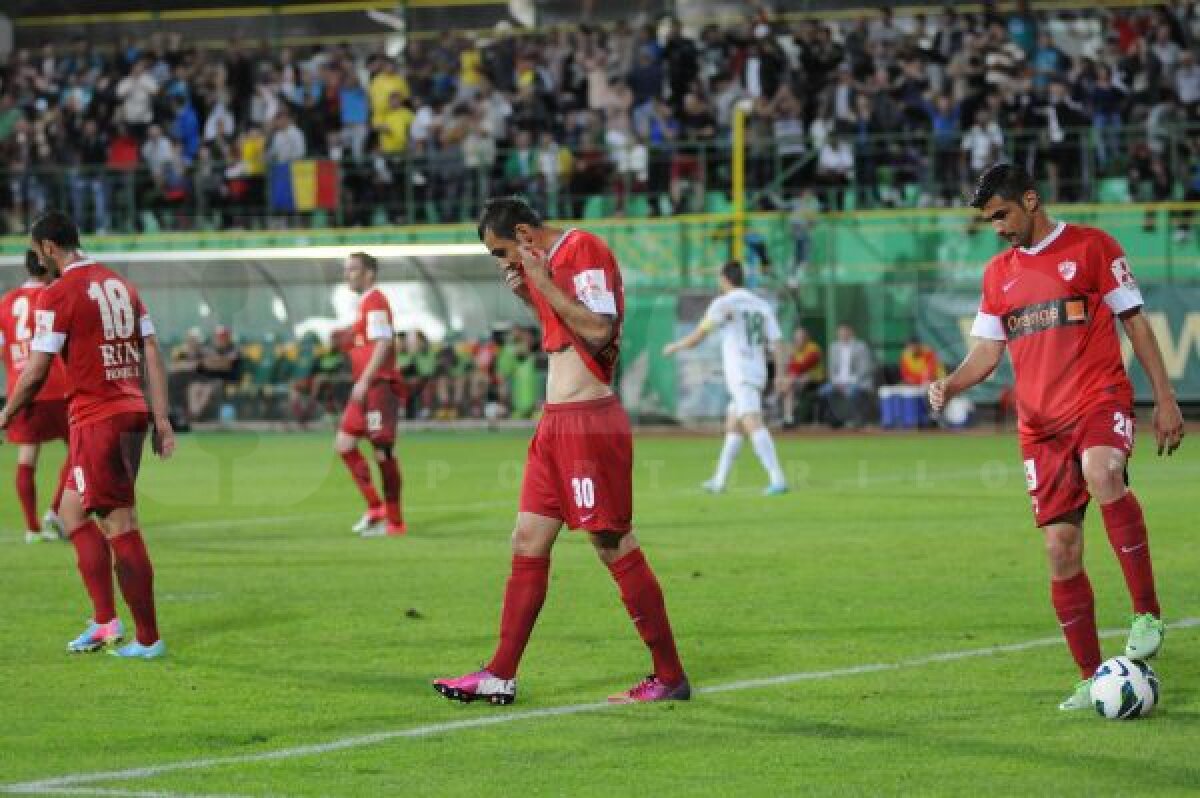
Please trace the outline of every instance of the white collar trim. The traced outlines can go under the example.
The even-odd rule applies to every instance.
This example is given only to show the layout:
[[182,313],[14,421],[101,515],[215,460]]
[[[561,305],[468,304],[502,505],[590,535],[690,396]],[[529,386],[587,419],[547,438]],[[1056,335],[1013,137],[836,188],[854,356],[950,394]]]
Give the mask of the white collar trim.
[[89,257],[86,257],[81,260],[73,262],[66,267],[61,274],[65,274],[75,268],[96,264],[95,260]]
[[1066,221],[1060,221],[1050,233],[1043,239],[1033,246],[1028,248],[1024,247],[1019,248],[1020,252],[1029,255],[1038,255],[1054,242],[1065,229],[1066,225]]
[[576,230],[576,228],[570,228],[559,237],[547,254],[547,261],[552,259],[561,246]]

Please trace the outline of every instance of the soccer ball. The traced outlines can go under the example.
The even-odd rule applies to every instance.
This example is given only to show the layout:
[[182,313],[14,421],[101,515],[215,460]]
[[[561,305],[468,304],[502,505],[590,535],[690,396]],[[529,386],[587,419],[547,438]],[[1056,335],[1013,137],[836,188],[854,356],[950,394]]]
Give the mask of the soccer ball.
[[1143,662],[1122,656],[1111,658],[1100,665],[1093,677],[1090,689],[1090,695],[1097,713],[1108,719],[1127,720],[1149,715],[1157,703],[1159,695],[1159,681],[1153,670]]

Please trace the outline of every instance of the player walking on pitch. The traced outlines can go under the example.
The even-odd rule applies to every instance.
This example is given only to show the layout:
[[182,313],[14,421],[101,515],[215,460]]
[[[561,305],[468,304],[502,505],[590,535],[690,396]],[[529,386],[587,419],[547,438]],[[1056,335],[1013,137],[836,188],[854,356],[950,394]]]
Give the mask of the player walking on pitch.
[[731,398],[727,411],[725,439],[714,476],[702,486],[711,493],[719,493],[724,490],[729,473],[743,443],[743,433],[750,438],[755,451],[769,478],[769,483],[762,493],[767,496],[786,493],[787,486],[769,430],[763,423],[762,396],[767,380],[766,349],[772,349],[775,361],[777,382],[787,379],[787,352],[776,316],[768,303],[744,287],[744,271],[740,262],[732,261],[723,265],[719,278],[720,295],[710,304],[701,323],[685,337],[664,347],[663,354],[667,356],[696,346],[714,330],[720,329],[724,373]]
[[[56,360],[36,398],[14,417],[7,430],[7,440],[18,445],[18,462],[16,472],[16,491],[26,522],[25,543],[62,539],[65,532],[58,512],[69,468],[69,459],[64,460],[53,501],[39,525],[37,516],[36,469],[42,444],[54,440],[68,441],[67,387],[61,362]],[[0,297],[0,337],[8,385],[15,386],[29,358],[34,329],[36,299],[50,278],[37,256],[29,249],[25,264],[30,279]]]
[[618,356],[624,304],[620,271],[612,253],[600,238],[581,230],[560,231],[543,225],[537,213],[520,198],[499,198],[487,202],[478,229],[481,240],[503,268],[507,285],[534,309],[542,326],[544,349],[549,353],[547,404],[528,451],[516,525],[512,538],[513,560],[504,598],[498,646],[486,669],[457,678],[435,680],[433,687],[449,699],[507,704],[515,700],[517,667],[547,593],[551,550],[563,525],[587,531],[600,559],[609,567],[628,612],[653,658],[653,673],[630,689],[608,698],[617,703],[689,699],[690,687],[677,653],[662,592],[632,530],[632,437],[628,418],[610,386]]
[[[63,213],[51,211],[36,219],[30,231],[32,248],[54,281],[37,296],[35,333],[29,359],[0,416],[0,428],[7,428],[44,385],[56,354],[62,359],[70,392],[70,475],[61,504],[62,519],[77,554],[78,566],[95,611],[85,631],[67,646],[69,652],[91,652],[123,640],[124,632],[114,607],[113,568],[136,625],[136,640],[109,653],[128,658],[160,658],[166,651],[158,633],[153,590],[153,568],[140,532],[135,505],[135,484],[149,421],[154,422],[153,450],[165,459],[175,450],[174,434],[167,417],[166,379],[153,324],[132,283],[82,253],[76,225]],[[142,389],[143,375],[147,379],[150,416]]]
[[990,375],[1008,348],[1013,363],[1021,450],[1036,523],[1044,532],[1050,568],[1052,602],[1070,650],[1083,678],[1059,707],[1065,710],[1090,708],[1089,679],[1103,660],[1095,622],[1093,591],[1083,564],[1083,518],[1089,500],[1095,498],[1132,599],[1134,617],[1124,653],[1132,659],[1149,659],[1159,651],[1165,630],[1156,593],[1146,527],[1141,507],[1127,486],[1126,467],[1134,442],[1133,390],[1121,358],[1114,316],[1120,320],[1152,387],[1155,403],[1152,420],[1159,455],[1173,453],[1183,440],[1184,426],[1154,333],[1141,312],[1143,301],[1124,252],[1113,238],[1099,229],[1049,220],[1033,180],[1017,166],[997,163],[982,174],[971,203],[1012,248],[993,257],[984,273],[982,299],[972,331],[974,344],[956,372],[931,384],[928,397],[934,410]]
[[[404,535],[407,530],[401,511],[401,473],[394,451],[398,409],[393,316],[387,297],[375,286],[379,265],[374,257],[362,252],[349,255],[344,262],[344,276],[348,287],[360,297],[356,320],[347,333],[351,336],[350,351],[353,385],[335,440],[335,447],[368,505],[366,513],[351,530],[365,537]],[[369,465],[358,449],[359,440],[365,437],[371,443],[380,472],[384,496],[382,501],[373,484]]]

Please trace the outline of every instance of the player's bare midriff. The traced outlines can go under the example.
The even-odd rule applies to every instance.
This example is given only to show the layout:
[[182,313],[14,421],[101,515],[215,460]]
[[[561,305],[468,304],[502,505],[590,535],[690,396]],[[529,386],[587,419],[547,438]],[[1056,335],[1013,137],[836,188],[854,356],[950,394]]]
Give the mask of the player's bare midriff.
[[607,397],[613,393],[611,387],[599,380],[587,367],[580,356],[572,346],[548,355],[547,402],[554,404],[585,401]]

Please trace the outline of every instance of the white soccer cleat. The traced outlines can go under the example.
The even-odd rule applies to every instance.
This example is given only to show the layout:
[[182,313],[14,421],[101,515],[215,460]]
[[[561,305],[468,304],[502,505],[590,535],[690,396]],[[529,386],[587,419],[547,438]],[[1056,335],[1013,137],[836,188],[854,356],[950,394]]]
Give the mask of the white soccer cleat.
[[65,527],[59,515],[52,510],[48,510],[42,519],[41,536],[44,540],[50,541],[65,540],[66,536]]

